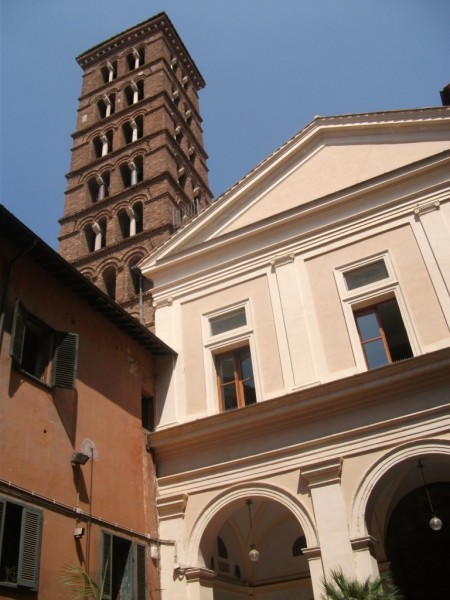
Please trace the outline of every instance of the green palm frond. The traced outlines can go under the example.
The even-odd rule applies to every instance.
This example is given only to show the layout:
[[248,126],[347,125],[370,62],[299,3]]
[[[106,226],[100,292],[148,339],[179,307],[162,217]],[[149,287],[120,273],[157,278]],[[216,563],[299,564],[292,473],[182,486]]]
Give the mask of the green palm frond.
[[102,591],[92,577],[88,574],[84,568],[71,565],[66,565],[64,568],[64,573],[61,577],[61,582],[70,588],[73,600],[101,600]]
[[343,573],[341,569],[331,571],[331,576],[329,581],[324,581],[324,590],[326,595],[323,596],[323,600],[401,600],[402,597],[397,588],[391,584],[385,576],[374,579],[369,578],[362,582],[348,578]]

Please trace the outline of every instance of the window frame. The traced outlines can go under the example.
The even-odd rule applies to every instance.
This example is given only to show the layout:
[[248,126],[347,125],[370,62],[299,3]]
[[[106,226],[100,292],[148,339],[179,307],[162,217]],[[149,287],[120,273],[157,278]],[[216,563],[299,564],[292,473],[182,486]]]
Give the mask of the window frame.
[[114,538],[130,544],[131,562],[130,570],[131,576],[131,585],[132,597],[136,600],[146,600],[147,596],[147,581],[148,577],[147,568],[147,545],[127,537],[116,535],[110,531],[102,530],[101,535],[100,563],[101,567],[101,581],[103,585],[102,600],[113,600],[113,580],[114,558]]
[[[337,287],[340,298],[349,337],[355,361],[357,372],[363,372],[371,370],[368,366],[356,321],[355,314],[362,311],[372,309],[377,305],[390,300],[395,300],[397,304],[406,332],[413,356],[421,354],[420,347],[412,324],[412,320],[396,274],[389,250],[385,250],[370,256],[348,263],[335,269],[334,274]],[[388,276],[377,281],[362,285],[351,290],[347,289],[345,277],[347,273],[380,261],[384,261]]]
[[[59,387],[70,389],[75,388],[77,374],[79,334],[57,331],[27,310],[18,299],[15,304],[9,354],[17,368],[24,374],[43,385],[50,388]],[[48,347],[45,351],[45,359],[46,365],[41,376],[31,372],[24,364],[24,352],[28,343],[26,338],[27,330],[34,330],[37,328],[46,333],[48,340]]]
[[[254,333],[250,300],[248,298],[241,301],[202,314],[203,356],[204,360],[205,384],[208,414],[214,414],[222,411],[222,404],[218,386],[218,378],[216,364],[216,356],[230,353],[248,347],[252,364],[253,378],[255,388],[256,404],[262,396],[258,367],[257,352]],[[224,316],[244,308],[247,324],[215,335],[211,333],[210,321],[218,317]]]
[[42,535],[43,517],[43,511],[35,507],[11,499],[5,496],[0,496],[0,566],[2,559],[4,539],[7,505],[11,504],[22,507],[18,554],[17,582],[0,581],[0,587],[19,588],[24,588],[30,591],[37,591],[39,584],[40,558],[40,551]]
[[[241,355],[247,350],[251,360],[251,353],[249,345],[245,345],[223,352],[216,353],[214,356],[216,371],[216,377],[218,393],[219,407],[221,412],[226,412],[244,407],[252,404],[256,402],[246,402],[244,382],[252,380],[254,385],[253,361],[251,361],[252,366],[252,376],[244,378],[242,367],[243,361]],[[232,357],[233,361],[233,371],[234,377],[233,381],[224,383],[221,381],[220,370],[218,359]],[[225,388],[234,389],[236,397],[236,407],[225,408],[225,401],[222,392]]]

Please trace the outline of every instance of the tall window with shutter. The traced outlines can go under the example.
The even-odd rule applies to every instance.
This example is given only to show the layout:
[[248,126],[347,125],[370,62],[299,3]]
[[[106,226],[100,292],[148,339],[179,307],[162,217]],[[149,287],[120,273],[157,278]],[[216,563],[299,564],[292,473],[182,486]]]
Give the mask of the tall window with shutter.
[[102,555],[101,560],[102,568],[103,600],[146,600],[146,546],[107,532],[102,532]]
[[38,509],[10,501],[0,496],[0,585],[7,587],[21,587],[35,592],[38,588],[40,550],[42,523],[42,511]]
[[21,371],[51,387],[60,387],[72,389],[75,387],[78,350],[78,334],[56,331],[51,328],[28,312],[26,308],[18,301],[15,307],[10,350],[10,355],[16,365]]

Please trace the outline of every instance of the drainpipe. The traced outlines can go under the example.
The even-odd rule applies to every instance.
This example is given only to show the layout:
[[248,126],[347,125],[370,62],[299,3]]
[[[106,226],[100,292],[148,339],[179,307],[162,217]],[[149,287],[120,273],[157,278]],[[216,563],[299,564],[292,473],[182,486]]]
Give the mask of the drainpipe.
[[132,267],[133,272],[137,274],[139,277],[139,317],[140,323],[144,324],[143,323],[143,279],[142,274],[140,269],[136,266],[136,265]]
[[35,239],[30,246],[22,251],[12,259],[9,263],[7,267],[4,288],[0,303],[0,349],[2,343],[4,327],[5,313],[5,307],[7,296],[9,290],[10,276],[11,278],[12,268],[15,262],[24,256],[32,250],[36,246],[37,240]]

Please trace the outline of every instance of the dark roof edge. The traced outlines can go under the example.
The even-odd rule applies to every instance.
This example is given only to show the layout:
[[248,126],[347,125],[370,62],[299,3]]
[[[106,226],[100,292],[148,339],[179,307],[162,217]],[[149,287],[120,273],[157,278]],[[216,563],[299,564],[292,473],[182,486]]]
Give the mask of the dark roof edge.
[[40,266],[58,279],[60,283],[68,288],[76,295],[86,302],[127,335],[155,355],[169,355],[176,356],[176,352],[173,350],[85,277],[74,267],[64,259],[0,203],[0,234],[21,250],[26,250],[27,255],[37,262]]

